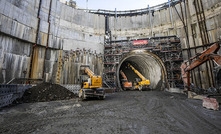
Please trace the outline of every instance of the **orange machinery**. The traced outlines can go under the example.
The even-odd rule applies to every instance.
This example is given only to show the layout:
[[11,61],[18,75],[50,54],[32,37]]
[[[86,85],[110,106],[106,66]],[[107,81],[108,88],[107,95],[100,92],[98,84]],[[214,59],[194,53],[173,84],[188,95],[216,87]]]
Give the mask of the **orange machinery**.
[[132,82],[128,82],[128,80],[126,76],[122,70],[120,70],[120,72],[122,76],[123,77],[122,82],[124,89],[132,89]]
[[191,61],[194,61],[189,65],[187,65],[187,61],[182,64],[180,68],[181,68],[183,82],[188,86],[188,92],[190,89],[190,71],[194,69],[202,64],[207,61],[210,60],[214,61],[217,66],[221,66],[221,56],[217,54],[218,50],[220,49],[220,45],[216,43],[214,44],[207,49],[202,52],[198,54],[194,57],[190,58]]

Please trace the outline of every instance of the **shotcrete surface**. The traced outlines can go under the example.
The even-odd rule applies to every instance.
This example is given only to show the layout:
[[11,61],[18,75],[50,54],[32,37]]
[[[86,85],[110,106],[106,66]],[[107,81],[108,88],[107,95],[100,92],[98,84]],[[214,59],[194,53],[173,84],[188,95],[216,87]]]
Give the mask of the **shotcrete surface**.
[[195,134],[212,133],[221,133],[221,111],[214,111],[206,109],[202,107],[202,101],[187,99],[186,95],[170,93],[161,91],[145,91],[141,92],[137,91],[126,91],[124,92],[118,92],[113,94],[109,94],[105,100],[95,100],[81,101],[76,98],[69,100],[47,102],[29,103],[25,103],[8,107],[1,110],[0,113],[0,133],[8,134],[34,133],[40,134],[45,133],[90,133],[98,134],[113,133],[140,133],[146,134],[151,133],[191,133]]

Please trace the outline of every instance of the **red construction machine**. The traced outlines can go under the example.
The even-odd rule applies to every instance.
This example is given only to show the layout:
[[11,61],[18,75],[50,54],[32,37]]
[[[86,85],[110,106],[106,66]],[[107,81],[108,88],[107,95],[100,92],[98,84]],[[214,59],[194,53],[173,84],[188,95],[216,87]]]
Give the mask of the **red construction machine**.
[[122,70],[120,70],[120,72],[123,78],[122,81],[123,86],[124,90],[128,89],[132,89],[132,82],[128,82],[128,80],[126,76]]
[[[181,65],[182,77],[184,84],[184,86],[187,86],[188,90],[189,91],[190,91],[191,86],[190,83],[190,71],[194,69],[207,61],[211,60],[212,61],[216,64],[216,67],[214,67],[215,77],[215,89],[214,87],[210,87],[216,91],[214,95],[214,92],[213,92],[206,97],[203,97],[203,103],[202,105],[208,109],[219,110],[219,103],[221,103],[221,64],[221,55],[218,55],[217,53],[220,48],[220,45],[216,43],[217,44],[214,44],[204,51],[191,58],[191,59],[189,60],[193,62],[191,64],[187,65],[188,61],[185,62]],[[190,94],[192,93],[188,92],[188,94]],[[207,92],[208,94],[208,91]]]
[[[198,54],[197,53],[195,57],[190,58],[191,61],[193,61],[192,63],[188,65],[188,61],[186,61],[182,64],[180,68],[181,68],[183,83],[184,81],[184,85],[188,86],[188,92],[190,89],[190,71],[194,69],[209,60],[214,61],[214,63],[215,63],[217,67],[215,68],[219,68],[221,65],[221,56],[217,54],[218,50],[220,49],[220,45],[216,43],[217,44],[214,44],[207,49],[202,52]],[[216,84],[219,84],[218,85],[218,88],[220,88],[219,85],[220,85],[218,80],[218,83],[217,82],[217,80],[216,80]],[[215,78],[218,79],[221,79],[219,78]]]

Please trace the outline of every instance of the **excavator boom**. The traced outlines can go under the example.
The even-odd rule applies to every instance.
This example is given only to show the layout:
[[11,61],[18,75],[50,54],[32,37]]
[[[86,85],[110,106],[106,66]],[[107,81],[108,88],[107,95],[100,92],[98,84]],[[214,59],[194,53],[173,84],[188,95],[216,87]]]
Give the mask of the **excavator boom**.
[[198,54],[197,53],[195,57],[190,58],[191,61],[194,60],[190,65],[187,65],[187,61],[183,63],[182,64],[180,68],[181,68],[183,82],[188,86],[188,90],[190,90],[190,74],[189,72],[202,64],[209,60],[215,61],[216,65],[221,66],[221,56],[217,54],[216,54],[220,48],[220,45],[216,43],[214,44],[207,49],[202,52]]
[[146,80],[146,79],[140,72],[135,69],[132,65],[128,64],[129,67],[139,76],[142,80]]
[[91,78],[95,75],[94,74],[87,66],[85,69],[85,73],[87,73]]
[[138,90],[146,89],[150,89],[150,81],[147,79],[137,70],[131,65],[128,63],[128,66],[140,77],[142,81],[137,81],[139,82],[135,83],[135,85],[134,89],[140,89]]
[[194,69],[199,66],[205,62],[209,60],[214,60],[216,64],[221,65],[221,56],[216,54],[215,53],[220,49],[220,45],[216,43],[216,44],[213,45],[207,49],[196,56],[190,59],[190,60],[197,59],[189,65],[185,70],[186,71],[190,71]]
[[122,70],[120,70],[120,72],[123,78],[123,82],[121,83],[123,83],[123,87],[126,89],[128,89],[132,88],[132,82],[128,82],[128,80],[126,76]]
[[127,81],[128,80],[126,76],[122,70],[120,70],[120,72],[121,74],[125,81],[126,80]]

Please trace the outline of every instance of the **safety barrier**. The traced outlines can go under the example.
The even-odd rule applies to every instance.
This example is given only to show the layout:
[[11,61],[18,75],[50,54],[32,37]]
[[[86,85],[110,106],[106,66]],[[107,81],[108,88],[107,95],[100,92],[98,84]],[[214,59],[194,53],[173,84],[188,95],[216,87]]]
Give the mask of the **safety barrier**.
[[81,88],[80,85],[77,85],[68,84],[64,85],[60,85],[66,88],[70,91],[77,95],[79,92]]
[[23,85],[9,84],[11,85],[7,84],[0,84],[0,108],[11,104],[12,102],[18,98],[21,98],[23,95],[25,91],[26,90],[32,87],[32,85]]
[[[13,101],[17,99],[22,97],[25,91],[33,86],[34,85],[24,85],[8,84],[0,84],[0,108],[1,108],[8,105],[12,104]],[[74,85],[69,84],[65,85],[60,85],[66,88],[70,91],[77,95],[78,94],[80,89],[81,89],[80,85]]]

